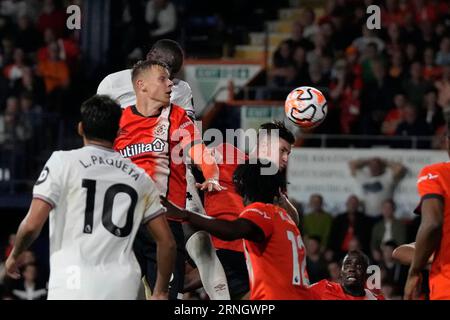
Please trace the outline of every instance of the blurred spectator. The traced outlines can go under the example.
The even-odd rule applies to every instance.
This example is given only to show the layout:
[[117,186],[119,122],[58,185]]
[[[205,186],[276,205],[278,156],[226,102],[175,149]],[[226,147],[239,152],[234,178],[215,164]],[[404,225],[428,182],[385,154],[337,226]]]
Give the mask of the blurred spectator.
[[292,28],[291,37],[287,40],[286,40],[289,45],[291,48],[295,48],[298,46],[302,47],[307,51],[312,50],[314,47],[312,43],[309,39],[305,38],[303,34],[303,29],[302,25],[299,21],[295,21],[292,26]]
[[358,238],[361,248],[365,252],[369,252],[370,235],[372,224],[371,220],[361,211],[359,210],[360,204],[359,200],[355,195],[351,195],[347,200],[346,205],[346,211],[336,216],[333,220],[328,243],[328,247],[335,253],[335,259],[342,259],[348,251],[353,238]]
[[393,259],[392,254],[397,245],[394,241],[388,241],[381,245],[382,254],[382,258],[383,258],[381,267],[382,271],[382,283],[392,283],[394,288],[393,295],[401,295],[403,290],[403,284],[405,283],[407,274],[407,267],[403,266],[397,262]]
[[365,213],[373,219],[379,218],[382,210],[382,202],[393,197],[395,189],[406,173],[406,167],[401,164],[400,163],[379,158],[371,158],[369,159],[359,159],[350,161],[349,163],[351,174],[354,177],[361,188],[363,193],[363,200],[365,207]]
[[145,20],[148,24],[150,28],[149,34],[152,42],[153,43],[160,39],[167,38],[174,38],[177,24],[177,14],[176,9],[173,3],[169,0],[148,0],[145,11]]
[[406,96],[402,93],[397,93],[394,97],[394,107],[390,109],[384,120],[382,124],[381,130],[384,135],[390,136],[394,136],[396,132],[397,126],[403,121],[404,117],[404,110],[407,104]]
[[432,85],[432,84],[424,79],[423,74],[423,68],[420,62],[416,61],[411,64],[410,69],[410,74],[408,78],[403,82],[402,86],[407,98],[409,102],[416,106],[422,106],[423,102],[423,98],[425,93]]
[[61,9],[56,0],[44,0],[41,14],[38,19],[38,30],[42,33],[48,28],[52,29],[57,38],[58,37],[63,36],[66,26],[66,15],[65,11]]
[[329,79],[323,74],[321,64],[317,63],[316,63],[309,65],[308,72],[309,86],[315,87],[318,88],[324,88],[328,87],[329,83]]
[[399,8],[397,0],[386,0],[385,4],[386,5],[382,7],[381,16],[382,24],[385,28],[395,24],[401,24],[403,19],[402,14]]
[[309,236],[306,240],[306,251],[307,255],[306,260],[307,270],[310,282],[310,283],[314,283],[319,281],[328,277],[328,273],[327,264],[321,252],[321,241],[320,237],[314,236]]
[[37,268],[36,264],[26,264],[23,268],[22,275],[22,279],[17,282],[11,292],[14,297],[19,300],[45,300],[47,295],[47,291],[46,287],[44,283],[39,282]]
[[296,71],[294,65],[292,57],[292,49],[288,41],[283,41],[280,45],[278,49],[274,52],[273,59],[273,67],[270,71],[270,75],[272,84],[278,87],[283,87],[289,84],[294,81],[296,75]]
[[438,105],[437,100],[437,91],[433,88],[429,88],[425,94],[424,99],[423,112],[425,121],[431,129],[433,133],[445,123],[444,114],[443,116],[442,108]]
[[28,54],[35,52],[39,47],[41,43],[42,39],[42,34],[38,32],[38,31],[31,22],[29,17],[26,15],[21,15],[18,20],[18,30],[15,36],[15,43],[17,47],[22,48],[25,53]]
[[396,207],[394,202],[392,199],[388,199],[383,202],[381,212],[383,219],[374,225],[372,230],[371,243],[372,252],[376,249],[380,248],[381,244],[389,241],[393,241],[400,245],[406,243],[407,231],[406,226],[402,222],[395,218],[395,211]]
[[335,282],[339,282],[340,280],[340,275],[341,269],[340,265],[337,261],[333,261],[329,263],[327,267],[328,269],[329,280]]
[[306,61],[306,51],[302,46],[298,46],[294,48],[292,58],[293,62],[293,66],[295,69],[295,79],[293,79],[294,83],[302,84],[305,83],[309,82],[309,66],[307,62]]
[[328,212],[324,211],[323,206],[323,197],[319,194],[311,194],[309,202],[309,206],[311,211],[303,217],[304,230],[304,234],[308,236],[318,236],[321,240],[321,244],[324,248],[327,244],[332,223],[332,216]]
[[361,78],[352,74],[350,69],[345,60],[341,59],[336,62],[333,72],[332,80],[330,82],[330,106],[336,106],[340,111],[340,121],[341,133],[346,134],[355,134],[357,130],[356,125],[360,115],[360,93],[362,86]]
[[48,45],[49,55],[49,59],[39,62],[37,69],[38,69],[38,74],[43,78],[45,85],[47,94],[52,94],[57,90],[67,88],[70,82],[69,74],[69,70],[66,62],[60,59],[59,53],[59,48],[56,42],[54,42]]
[[393,97],[399,90],[398,86],[392,78],[388,75],[383,61],[379,60],[374,60],[372,66],[372,68],[374,79],[365,81],[361,93],[361,102],[362,106],[361,111],[362,122],[360,124],[362,132],[366,134],[376,135],[380,134],[382,123],[389,109],[393,103]]
[[357,48],[360,53],[364,52],[366,49],[367,45],[372,44],[373,44],[376,49],[376,54],[380,53],[384,50],[385,46],[385,45],[384,41],[377,36],[373,30],[369,30],[366,25],[367,24],[363,24],[362,29],[362,36],[354,40],[352,44],[353,47]]
[[3,148],[7,150],[18,149],[15,151],[20,152],[20,142],[23,142],[29,139],[31,136],[30,128],[26,126],[26,124],[21,121],[20,117],[18,99],[15,97],[10,97],[7,99],[7,103],[5,111],[3,115],[0,114],[0,144],[3,144]]
[[[398,126],[396,130],[396,136],[408,137],[417,136],[421,137],[433,135],[430,126],[424,121],[423,117],[419,117],[417,108],[410,104],[407,104],[404,110],[404,119]],[[421,148],[427,148],[430,146],[430,142],[427,140],[419,140],[416,147]],[[412,147],[410,143],[405,141],[400,141],[396,145],[397,147],[410,148]]]
[[396,82],[401,82],[405,76],[406,71],[405,73],[404,59],[403,54],[401,50],[398,50],[393,52],[390,58],[389,76],[393,78]]
[[435,82],[435,87],[437,88],[438,92],[438,99],[437,103],[443,108],[444,112],[450,110],[450,65],[448,65],[443,67],[443,71],[441,79]]
[[13,62],[5,67],[4,70],[5,77],[13,84],[16,80],[20,80],[22,78],[25,67],[26,69],[25,58],[24,53],[22,49],[18,48],[17,47],[14,51],[13,58]]
[[423,58],[424,64],[423,71],[424,79],[428,81],[434,81],[441,77],[442,72],[442,68],[436,65],[435,62],[435,58],[434,49],[430,47],[426,48],[423,55],[425,57]]
[[444,37],[441,41],[440,46],[440,50],[437,52],[436,57],[436,64],[439,65],[449,65],[450,63],[450,37]]
[[319,28],[315,22],[316,18],[314,10],[310,8],[304,8],[300,18],[300,23],[303,28],[303,36],[308,39],[314,39],[315,35],[319,32]]

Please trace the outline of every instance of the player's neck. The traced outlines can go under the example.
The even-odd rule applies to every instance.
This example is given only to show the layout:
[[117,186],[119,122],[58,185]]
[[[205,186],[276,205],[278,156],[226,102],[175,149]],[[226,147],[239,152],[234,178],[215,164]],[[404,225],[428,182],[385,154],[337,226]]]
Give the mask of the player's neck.
[[146,99],[138,99],[136,103],[136,108],[139,113],[146,117],[154,116],[159,114],[160,113],[162,108],[164,107],[162,103],[158,101]]
[[92,145],[94,146],[98,146],[109,149],[113,149],[113,144],[114,143],[103,140],[100,140],[88,139],[84,137],[83,139],[84,143],[84,146]]
[[352,296],[358,297],[365,296],[365,291],[363,287],[351,287],[342,285],[344,292]]

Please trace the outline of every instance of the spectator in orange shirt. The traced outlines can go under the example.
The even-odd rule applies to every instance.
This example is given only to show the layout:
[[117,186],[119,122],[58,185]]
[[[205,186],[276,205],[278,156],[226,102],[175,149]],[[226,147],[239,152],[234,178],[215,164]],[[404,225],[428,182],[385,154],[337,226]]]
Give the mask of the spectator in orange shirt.
[[38,73],[43,79],[45,84],[46,92],[49,94],[55,91],[56,89],[65,88],[68,86],[70,81],[69,76],[69,71],[66,62],[59,59],[59,51],[57,43],[55,42],[48,45],[49,59],[44,61],[39,62],[38,67]]

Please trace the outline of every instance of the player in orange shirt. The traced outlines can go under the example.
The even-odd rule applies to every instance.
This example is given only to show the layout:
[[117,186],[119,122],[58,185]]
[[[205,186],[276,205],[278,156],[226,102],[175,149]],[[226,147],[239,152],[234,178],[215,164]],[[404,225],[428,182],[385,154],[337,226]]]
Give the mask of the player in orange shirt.
[[272,175],[264,174],[262,170],[271,164],[270,162],[265,166],[259,162],[254,164],[242,164],[238,166],[233,176],[234,186],[246,205],[238,218],[230,221],[224,219],[210,218],[176,207],[164,197],[161,198],[163,205],[167,207],[169,215],[188,221],[196,227],[226,241],[243,239],[245,253],[250,281],[250,300],[277,300],[310,299],[311,295],[307,288],[309,282],[306,270],[305,249],[300,232],[290,215],[282,208],[274,204],[275,199],[279,196],[279,189],[284,187],[285,180],[282,171],[278,170]]
[[[160,192],[180,207],[184,207],[186,199],[186,155],[190,157],[195,165],[199,165],[206,179],[200,188],[212,191],[218,191],[223,190],[218,181],[219,173],[216,163],[202,142],[200,133],[192,121],[187,115],[185,110],[178,106],[170,103],[170,96],[173,83],[170,79],[169,67],[161,62],[148,60],[139,62],[133,67],[131,79],[137,96],[136,105],[131,105],[123,110],[120,125],[120,130],[114,145],[115,149],[147,172],[154,181]],[[177,242],[177,260],[170,295],[171,300],[179,298],[183,288],[184,280],[184,235],[180,221],[168,221]],[[155,262],[156,248],[146,246],[152,242],[145,237],[141,237],[139,232],[135,246],[139,252],[144,251],[140,260],[148,285],[153,288],[157,272]]]
[[[450,162],[444,162],[430,165],[423,168],[419,175],[417,183],[418,191],[421,198],[420,204],[415,213],[421,214],[421,222],[416,237],[414,257],[410,267],[404,293],[404,299],[416,299],[419,295],[419,288],[422,282],[421,272],[426,266],[433,253],[434,257],[431,267],[429,278],[430,300],[450,300],[450,208],[449,204],[450,198]],[[446,142],[449,143],[448,137]]]
[[[205,193],[204,198],[204,207],[207,215],[212,217],[231,221],[237,219],[244,208],[243,199],[236,191],[233,184],[233,174],[238,166],[248,160],[249,156],[232,145],[225,142],[213,148],[220,173],[219,181],[221,185],[226,187],[227,189],[220,192],[209,193]],[[243,243],[241,239],[230,241],[224,241],[216,237],[212,237],[213,243],[217,250],[217,254],[223,266],[225,271],[230,292],[231,299],[244,299],[248,297],[249,288],[249,278],[244,253]],[[256,149],[251,152],[250,156],[269,159],[278,165],[283,174],[284,174],[287,167],[289,155],[291,151],[292,145],[295,141],[294,135],[288,130],[282,122],[276,121],[262,124],[259,129]],[[280,205],[290,213],[296,224],[298,224],[298,214],[296,210],[282,193],[279,197]],[[276,135],[277,140],[271,138],[272,134]],[[284,183],[282,189],[287,189]]]
[[384,297],[366,288],[365,285],[367,278],[367,274],[366,272],[369,265],[369,260],[367,256],[360,251],[351,251],[344,257],[341,272],[340,283],[335,282],[324,279],[312,285],[309,289],[312,292],[314,299],[321,300],[384,300]]

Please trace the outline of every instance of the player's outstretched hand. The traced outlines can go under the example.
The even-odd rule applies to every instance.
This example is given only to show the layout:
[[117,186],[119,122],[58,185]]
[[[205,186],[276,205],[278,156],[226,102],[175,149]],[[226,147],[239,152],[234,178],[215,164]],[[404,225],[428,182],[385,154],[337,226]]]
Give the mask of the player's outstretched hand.
[[227,188],[223,186],[220,185],[218,180],[216,179],[207,179],[207,180],[200,184],[201,183],[196,183],[196,187],[203,191],[207,191],[210,192],[215,191],[219,191],[226,190]]
[[420,289],[422,282],[422,276],[420,272],[413,272],[409,271],[408,276],[405,286],[404,293],[404,300],[415,300],[419,299],[420,293]]
[[162,205],[167,209],[166,216],[171,218],[180,219],[185,219],[187,215],[187,213],[181,208],[175,205],[171,202],[165,197],[164,196],[160,196],[160,200]]
[[14,279],[18,279],[21,277],[20,272],[18,266],[17,260],[10,255],[6,261],[5,264],[6,275]]

